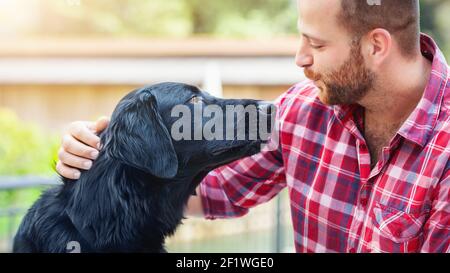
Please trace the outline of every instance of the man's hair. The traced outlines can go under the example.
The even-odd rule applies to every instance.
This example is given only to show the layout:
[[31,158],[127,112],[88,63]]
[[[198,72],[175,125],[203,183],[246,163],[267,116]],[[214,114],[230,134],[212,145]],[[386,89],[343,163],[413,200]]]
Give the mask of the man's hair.
[[339,22],[351,33],[356,36],[354,38],[359,39],[372,30],[378,28],[382,28],[390,32],[398,44],[402,53],[406,57],[410,57],[414,55],[418,49],[420,42],[420,23],[419,0],[341,0],[341,11],[338,17]]

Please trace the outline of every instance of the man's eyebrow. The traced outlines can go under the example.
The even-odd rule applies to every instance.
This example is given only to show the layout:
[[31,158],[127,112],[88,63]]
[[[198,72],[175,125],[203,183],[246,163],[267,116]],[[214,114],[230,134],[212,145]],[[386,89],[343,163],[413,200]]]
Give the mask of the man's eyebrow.
[[326,43],[327,41],[323,39],[312,36],[312,35],[301,32],[301,35],[308,39],[309,40],[311,40],[319,42]]
[[311,35],[302,31],[302,23],[299,19],[297,22],[297,27],[298,31],[301,35],[309,40],[312,40],[323,43],[327,43],[328,41],[325,40],[314,36],[315,35]]

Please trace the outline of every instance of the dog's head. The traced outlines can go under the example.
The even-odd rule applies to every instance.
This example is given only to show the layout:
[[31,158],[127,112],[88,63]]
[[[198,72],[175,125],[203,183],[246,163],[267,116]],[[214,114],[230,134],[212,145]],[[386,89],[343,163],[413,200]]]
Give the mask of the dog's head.
[[[237,159],[254,154],[260,150],[260,145],[268,138],[260,133],[261,126],[271,126],[271,113],[274,112],[271,105],[260,101],[252,100],[242,100],[220,99],[201,91],[193,86],[177,83],[161,83],[136,90],[125,96],[118,104],[113,114],[104,139],[105,152],[111,157],[121,161],[125,164],[141,170],[163,179],[173,178],[178,175],[187,176],[206,170],[210,170]],[[269,127],[265,132],[271,132]]]

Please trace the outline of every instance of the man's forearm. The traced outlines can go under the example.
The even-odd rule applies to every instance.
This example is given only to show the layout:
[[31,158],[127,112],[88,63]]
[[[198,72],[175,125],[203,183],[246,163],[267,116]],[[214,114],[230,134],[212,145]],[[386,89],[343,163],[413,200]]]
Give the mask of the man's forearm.
[[191,217],[204,217],[204,215],[202,203],[200,193],[200,187],[199,185],[196,189],[196,196],[192,195],[188,201],[186,209],[186,216]]

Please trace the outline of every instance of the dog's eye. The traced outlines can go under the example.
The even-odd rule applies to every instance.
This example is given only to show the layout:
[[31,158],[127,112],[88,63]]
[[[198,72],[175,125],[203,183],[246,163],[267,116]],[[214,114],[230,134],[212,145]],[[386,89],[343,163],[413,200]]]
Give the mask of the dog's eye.
[[202,102],[202,98],[197,96],[195,96],[191,98],[189,102],[193,104],[197,104]]

